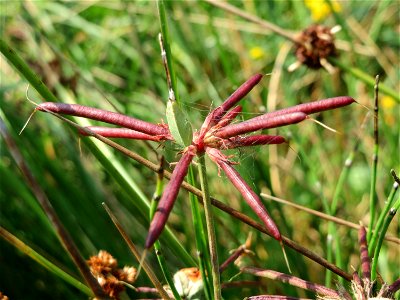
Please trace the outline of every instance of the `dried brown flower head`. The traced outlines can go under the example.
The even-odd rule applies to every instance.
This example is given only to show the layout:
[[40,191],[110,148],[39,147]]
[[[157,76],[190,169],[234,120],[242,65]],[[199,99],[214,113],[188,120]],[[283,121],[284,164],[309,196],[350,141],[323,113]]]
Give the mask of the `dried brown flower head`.
[[0,293],[0,300],[9,300],[9,298],[1,292]]
[[299,35],[298,40],[299,41],[296,47],[295,53],[298,60],[294,65],[290,67],[293,70],[302,64],[314,69],[318,69],[322,67],[326,68],[329,72],[331,66],[327,61],[328,56],[337,56],[336,48],[334,42],[335,39],[334,34],[337,30],[337,26],[332,28],[320,25],[312,25],[306,29]]
[[100,250],[98,254],[89,258],[88,264],[92,273],[98,281],[100,285],[109,296],[114,299],[119,299],[119,294],[125,289],[124,282],[128,283],[132,283],[135,281],[137,272],[136,268],[132,267],[124,266],[123,269],[119,269],[117,260],[110,254],[106,251]]

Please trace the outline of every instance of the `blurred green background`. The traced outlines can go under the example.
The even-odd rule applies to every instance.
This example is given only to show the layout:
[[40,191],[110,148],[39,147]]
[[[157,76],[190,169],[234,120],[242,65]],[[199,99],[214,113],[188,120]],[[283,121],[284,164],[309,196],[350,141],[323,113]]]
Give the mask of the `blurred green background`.
[[[231,152],[239,163],[238,170],[255,190],[277,196],[320,211],[330,204],[345,161],[358,139],[360,143],[340,197],[336,216],[352,222],[369,224],[369,192],[373,146],[373,121],[372,116],[361,126],[369,108],[373,107],[373,88],[343,69],[331,74],[324,70],[312,70],[303,66],[291,73],[286,70],[295,60],[292,42],[256,24],[204,2],[169,0],[166,4],[179,92],[193,127],[198,128],[211,108],[219,104],[243,82],[256,72],[271,73],[245,98],[242,118],[246,119],[264,112],[313,100],[349,94],[361,104],[314,116],[339,132],[333,133],[310,121],[279,129],[280,134],[290,139],[290,146],[266,146]],[[35,71],[62,102],[72,102],[120,112],[154,123],[166,122],[164,113],[168,92],[157,36],[160,31],[156,1],[1,1],[1,35]],[[143,247],[149,220],[137,206],[139,199],[150,199],[155,189],[156,173],[110,149],[107,163],[118,164],[135,188],[135,193],[124,187],[84,143],[80,146],[77,132],[49,114],[36,113],[22,135],[17,135],[34,107],[26,98],[27,81],[8,63],[1,55],[1,114],[26,160],[86,259],[101,249],[107,250],[123,265],[138,266],[136,261],[101,206],[106,201],[127,229],[132,239],[139,247]],[[231,1],[235,6],[288,30],[299,32],[316,22],[330,27],[340,23],[343,28],[336,36],[340,63],[360,69],[373,78],[380,73],[382,83],[399,93],[399,1],[356,1],[334,2],[335,15],[323,1],[249,1]],[[0,224],[34,249],[78,278],[79,274],[55,234],[1,139],[1,159]],[[87,299],[86,295],[67,284],[0,238],[0,290],[12,299]],[[229,251],[241,245],[252,231],[253,265],[287,273],[279,243],[215,209],[220,263],[229,256]],[[393,168],[399,172],[399,102],[381,92],[379,121],[380,143],[377,182],[378,212],[382,208],[393,184],[389,171]],[[322,256],[327,257],[328,222],[266,199],[265,203],[283,234]],[[167,223],[192,257],[197,257],[187,191],[182,191]],[[254,214],[225,176],[218,177],[216,165],[208,164],[211,195],[254,218]],[[360,265],[356,230],[337,226],[340,244],[332,248],[341,253],[345,270],[350,273]],[[257,294],[282,294],[292,296],[305,296],[303,291],[267,279],[261,287],[228,289],[223,292],[224,299],[238,299]],[[156,163],[163,153],[170,164],[179,159],[174,145],[120,140],[121,144]],[[294,275],[324,284],[327,270],[291,250],[287,250]],[[399,277],[399,246],[385,241],[380,257],[379,272],[385,281],[390,282]],[[167,239],[163,244],[171,272],[188,266],[169,246]],[[221,278],[225,283],[239,271],[232,265]],[[389,229],[391,235],[399,235],[399,219],[395,218]],[[28,97],[36,102],[45,101],[30,87]],[[147,277],[142,273],[135,286],[150,286]],[[153,256],[150,260],[156,273],[161,274]],[[250,276],[241,275],[235,280],[254,279]],[[329,283],[334,287],[338,277],[333,276]],[[139,296],[129,291],[132,299]]]

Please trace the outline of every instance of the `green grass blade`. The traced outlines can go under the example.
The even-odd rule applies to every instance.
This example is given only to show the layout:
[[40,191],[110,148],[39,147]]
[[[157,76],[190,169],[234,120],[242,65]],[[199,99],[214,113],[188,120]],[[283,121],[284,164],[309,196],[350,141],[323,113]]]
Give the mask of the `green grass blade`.
[[377,276],[377,268],[379,256],[384,237],[390,224],[397,212],[400,207],[400,198],[398,198],[386,217],[379,236],[376,247],[374,250],[374,255],[372,260],[371,273],[371,280],[375,280]]
[[395,195],[398,189],[399,185],[397,182],[395,182],[386,202],[386,204],[384,208],[380,214],[377,222],[375,226],[374,231],[368,245],[368,253],[373,253],[376,246],[377,241],[379,234],[382,230],[382,227],[384,223],[385,218],[393,204],[394,198],[395,200]]
[[15,236],[13,235],[4,228],[0,226],[0,233],[1,237],[25,254],[37,262],[45,268],[69,284],[73,286],[82,292],[86,295],[90,297],[94,296],[91,290],[84,284],[63,270],[59,267],[48,260],[33,249],[27,245]]

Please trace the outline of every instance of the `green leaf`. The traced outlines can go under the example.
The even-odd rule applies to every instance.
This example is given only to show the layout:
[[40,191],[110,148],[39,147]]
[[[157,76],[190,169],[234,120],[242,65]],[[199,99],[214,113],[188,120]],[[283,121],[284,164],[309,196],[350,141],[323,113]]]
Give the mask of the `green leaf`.
[[168,125],[171,133],[176,142],[180,145],[184,147],[190,145],[192,138],[192,130],[191,125],[187,119],[185,114],[179,107],[176,101],[169,100],[167,104],[166,114],[167,118]]

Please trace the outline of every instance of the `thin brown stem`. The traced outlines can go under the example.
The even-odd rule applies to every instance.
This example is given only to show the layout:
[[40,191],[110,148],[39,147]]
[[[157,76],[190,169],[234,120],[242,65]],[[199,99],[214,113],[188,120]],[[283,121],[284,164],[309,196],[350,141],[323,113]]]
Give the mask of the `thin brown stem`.
[[[284,199],[261,193],[261,196],[265,198],[270,199],[279,203],[281,203],[295,208],[306,212],[317,216],[323,219],[334,222],[338,224],[346,226],[355,229],[359,230],[361,226],[358,224],[341,219],[309,208],[299,205]],[[391,236],[387,235],[386,237],[385,235],[385,240],[395,243],[400,245],[400,239],[393,236]]]
[[290,32],[260,18],[244,11],[236,7],[225,2],[213,0],[204,0],[212,5],[220,8],[230,13],[234,14],[252,22],[261,26],[262,27],[267,29],[291,41],[296,44],[300,43],[295,34]]

